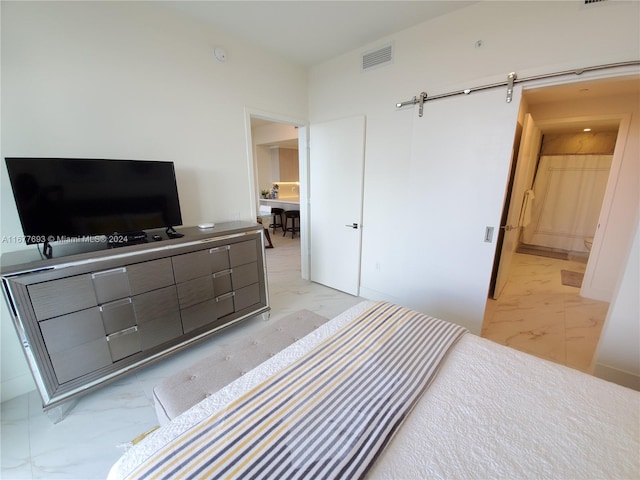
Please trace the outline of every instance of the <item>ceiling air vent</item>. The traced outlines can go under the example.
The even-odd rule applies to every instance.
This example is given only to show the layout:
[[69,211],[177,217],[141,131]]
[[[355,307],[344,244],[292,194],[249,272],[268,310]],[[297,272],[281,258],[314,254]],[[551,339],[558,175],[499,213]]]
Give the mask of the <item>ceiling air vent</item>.
[[366,52],[362,54],[361,71],[367,71],[374,68],[386,65],[391,64],[393,60],[393,44],[389,44],[381,48],[371,51]]

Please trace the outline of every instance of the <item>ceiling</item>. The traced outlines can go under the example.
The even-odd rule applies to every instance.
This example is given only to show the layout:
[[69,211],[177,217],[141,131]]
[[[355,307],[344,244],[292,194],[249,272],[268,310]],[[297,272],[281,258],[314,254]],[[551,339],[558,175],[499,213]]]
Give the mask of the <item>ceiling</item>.
[[[200,21],[218,31],[224,32],[248,43],[258,45],[292,62],[306,67],[310,67],[371,43],[383,37],[476,3],[476,1],[440,0],[336,0],[297,0],[279,1],[263,0],[259,1],[243,0],[222,1],[204,0],[168,0],[154,3],[159,6]],[[525,94],[529,105],[611,95],[612,90],[618,93],[639,93],[640,83],[635,79],[580,82],[548,88],[528,89]],[[562,125],[546,127],[551,131],[577,131],[586,125]],[[269,121],[252,118],[252,127],[256,128]],[[600,129],[616,129],[618,125],[596,125]],[[293,147],[293,144],[287,144],[280,147]]]
[[547,103],[555,103],[565,101],[580,100],[584,100],[614,95],[638,94],[640,91],[640,76],[636,75],[627,75],[618,77],[581,81],[578,80],[550,87],[546,86],[537,88],[526,89],[524,93],[530,105],[535,105]]
[[[284,140],[266,143],[267,144],[259,144],[263,146],[274,147],[276,147],[294,149],[298,149],[299,145],[298,141],[298,137],[294,139]],[[253,125],[253,120],[252,123]]]
[[391,1],[332,1],[328,0],[320,1],[196,1],[185,0],[155,2],[159,6],[164,7],[199,20],[214,28],[271,51],[297,64],[309,67],[363,46],[378,39],[477,2],[473,1],[432,0],[412,1],[395,0]]
[[[529,106],[574,101],[583,101],[608,97],[614,95],[633,95],[640,100],[640,75],[632,75],[583,81],[578,81],[557,85],[523,90],[523,95],[526,99]],[[587,118],[577,120],[573,122],[565,122],[551,123],[544,126],[543,133],[576,133],[581,131],[585,128],[591,128],[592,132],[617,131],[620,120],[614,119],[603,119]]]

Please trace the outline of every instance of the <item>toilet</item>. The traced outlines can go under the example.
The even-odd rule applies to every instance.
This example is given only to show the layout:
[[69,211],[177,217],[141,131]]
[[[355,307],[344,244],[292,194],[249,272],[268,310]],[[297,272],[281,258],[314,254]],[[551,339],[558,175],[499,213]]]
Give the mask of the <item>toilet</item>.
[[584,244],[587,250],[590,251],[591,251],[592,246],[593,242],[593,237],[586,237],[584,240]]

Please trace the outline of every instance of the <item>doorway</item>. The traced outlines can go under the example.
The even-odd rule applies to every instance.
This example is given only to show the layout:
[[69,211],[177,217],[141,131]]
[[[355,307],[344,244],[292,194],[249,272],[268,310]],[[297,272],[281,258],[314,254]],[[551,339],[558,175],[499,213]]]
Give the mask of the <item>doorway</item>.
[[[561,233],[550,234],[546,240],[532,240],[532,226],[524,236],[522,223],[503,222],[507,230],[516,229],[517,246],[528,242],[540,244],[526,250],[514,248],[504,291],[494,291],[487,303],[481,336],[543,358],[591,373],[598,341],[608,310],[608,301],[588,298],[588,290],[565,280],[561,270],[589,276],[586,260],[592,252],[591,243],[603,241],[604,228],[609,212],[591,205],[591,209],[597,209],[593,238],[585,232],[575,234],[576,224],[560,229],[568,232],[563,240]],[[567,185],[559,194],[565,197],[556,208],[550,210],[551,217],[561,217],[568,200],[575,201],[575,196],[586,194],[601,204],[604,196],[608,208],[615,189],[615,180],[607,183],[608,167],[594,163],[607,161],[574,156],[558,159],[548,154],[586,153],[584,140],[588,136],[606,138],[615,145],[618,162],[622,157],[622,153],[626,132],[616,133],[616,129],[624,122],[619,115],[601,115],[609,97],[616,94],[615,87],[623,85],[620,93],[624,94],[627,85],[616,80],[608,86],[601,81],[581,82],[580,89],[588,92],[592,86],[600,92],[600,98],[590,100],[594,106],[592,112],[576,99],[561,99],[555,87],[534,90],[532,96],[523,91],[524,108],[543,120],[537,122],[541,140],[534,159],[535,169],[525,189],[547,199],[544,189],[559,179],[541,178],[540,172],[551,163],[559,165],[566,183],[574,173],[578,164],[590,162],[588,175],[603,177],[590,186],[594,193],[576,190],[567,196]],[[521,222],[527,206],[527,198],[516,199],[517,217]],[[574,139],[583,137],[574,151],[565,150],[571,129]],[[494,269],[494,285],[499,263],[503,261],[502,254],[497,254]],[[539,226],[541,200],[534,211],[534,220]],[[609,148],[601,145],[597,153],[612,153]],[[528,139],[523,136],[516,144],[526,147]],[[549,151],[550,145],[560,146],[558,151]],[[579,224],[579,215],[574,215],[572,222]],[[591,126],[593,134],[581,132]],[[596,189],[608,189],[598,196]],[[591,281],[597,275],[591,267]],[[637,84],[631,88],[637,94]],[[559,86],[565,92],[567,86]]]
[[[287,254],[299,257],[294,261],[301,270],[301,278],[308,278],[308,264],[303,261],[308,250],[305,228],[305,208],[307,193],[306,128],[302,121],[260,111],[248,110],[245,113],[251,191],[250,196],[256,218],[265,228],[265,243],[276,248],[286,248]],[[298,229],[293,236],[291,231],[283,238],[286,226],[284,211],[300,211],[300,215],[295,224]],[[272,209],[279,209],[284,213],[273,215]],[[291,219],[288,225],[293,226]]]

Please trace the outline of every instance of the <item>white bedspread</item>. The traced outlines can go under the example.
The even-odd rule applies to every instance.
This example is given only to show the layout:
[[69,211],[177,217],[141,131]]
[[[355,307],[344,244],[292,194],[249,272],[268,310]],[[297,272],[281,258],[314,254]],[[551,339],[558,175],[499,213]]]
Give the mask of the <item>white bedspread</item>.
[[[640,478],[640,393],[598,379],[574,370],[524,354],[467,333],[449,354],[437,377],[367,477],[373,479],[477,478],[628,479]],[[363,302],[332,320],[231,384],[187,411],[128,451],[111,469],[109,479],[121,479],[151,453],[234,398],[303,354],[370,306],[372,302]]]

